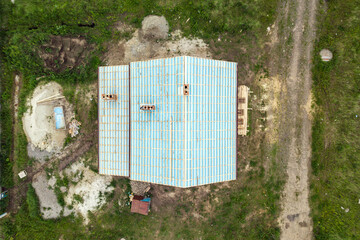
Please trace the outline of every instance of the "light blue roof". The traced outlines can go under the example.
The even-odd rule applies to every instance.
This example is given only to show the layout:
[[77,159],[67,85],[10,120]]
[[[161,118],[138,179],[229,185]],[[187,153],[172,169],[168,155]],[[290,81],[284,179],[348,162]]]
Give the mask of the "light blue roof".
[[[130,107],[131,111],[130,138],[130,178],[134,180],[181,187],[188,187],[236,179],[236,111],[237,63],[191,57],[176,57],[174,58],[160,59],[130,63]],[[148,111],[140,110],[140,104],[152,104],[156,106],[155,110]],[[182,94],[184,84],[189,84],[189,96]],[[101,83],[102,70],[112,67],[103,67],[99,72],[99,79]],[[99,154],[100,168],[103,160]],[[104,105],[100,104],[99,113]],[[100,88],[99,94],[103,93]],[[120,105],[127,105],[119,102]]]
[[[99,67],[99,106],[98,110],[99,126],[99,173],[104,174],[122,176],[129,176],[129,65],[125,65],[121,66]],[[101,98],[101,94],[117,94],[117,101],[105,101]]]
[[65,127],[65,121],[64,117],[63,108],[61,107],[55,107],[54,109],[55,123],[56,129],[64,129]]

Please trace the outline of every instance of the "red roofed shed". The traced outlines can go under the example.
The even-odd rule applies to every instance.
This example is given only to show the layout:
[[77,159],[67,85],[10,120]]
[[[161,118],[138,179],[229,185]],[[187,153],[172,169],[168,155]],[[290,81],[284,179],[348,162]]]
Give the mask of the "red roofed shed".
[[134,199],[132,202],[131,208],[131,212],[134,213],[138,213],[144,215],[148,215],[150,204],[150,202],[141,201],[141,200]]

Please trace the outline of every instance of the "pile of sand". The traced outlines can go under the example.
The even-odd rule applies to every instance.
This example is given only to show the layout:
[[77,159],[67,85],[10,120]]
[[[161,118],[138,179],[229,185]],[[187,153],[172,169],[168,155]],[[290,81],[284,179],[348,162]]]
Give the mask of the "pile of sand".
[[61,86],[55,82],[51,82],[44,85],[40,85],[35,89],[31,98],[27,101],[28,109],[22,118],[23,124],[23,128],[29,143],[33,146],[41,150],[45,150],[49,152],[59,151],[63,146],[67,133],[65,129],[60,130],[56,130],[54,118],[54,107],[59,106],[63,106],[66,124],[75,116],[71,106],[64,98],[55,102],[51,102],[46,104],[38,104],[38,101],[57,94],[62,94],[63,91]]

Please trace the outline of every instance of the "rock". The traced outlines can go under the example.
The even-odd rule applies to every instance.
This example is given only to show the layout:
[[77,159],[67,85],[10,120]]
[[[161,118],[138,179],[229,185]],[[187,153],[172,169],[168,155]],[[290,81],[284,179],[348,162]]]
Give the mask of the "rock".
[[68,190],[67,189],[65,186],[61,186],[63,187],[60,187],[60,191],[63,193],[64,193]]
[[333,57],[333,55],[331,51],[327,49],[322,49],[320,52],[320,54],[322,61],[326,62],[330,61]]

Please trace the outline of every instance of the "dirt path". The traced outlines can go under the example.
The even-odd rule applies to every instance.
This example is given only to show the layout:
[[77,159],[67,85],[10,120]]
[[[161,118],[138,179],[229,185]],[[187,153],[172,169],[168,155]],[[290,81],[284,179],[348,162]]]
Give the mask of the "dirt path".
[[278,64],[272,72],[279,77],[285,87],[281,97],[280,104],[281,107],[279,127],[279,159],[283,162],[286,167],[287,177],[281,200],[282,211],[280,215],[279,222],[281,229],[281,239],[286,240],[297,240],[312,239],[312,220],[310,216],[309,197],[309,181],[308,177],[310,168],[311,146],[311,118],[309,110],[309,101],[311,101],[311,64],[313,44],[315,37],[315,16],[317,5],[317,0],[288,0],[280,10],[277,22],[278,26],[277,39],[280,39],[276,44],[276,54],[280,55]]

